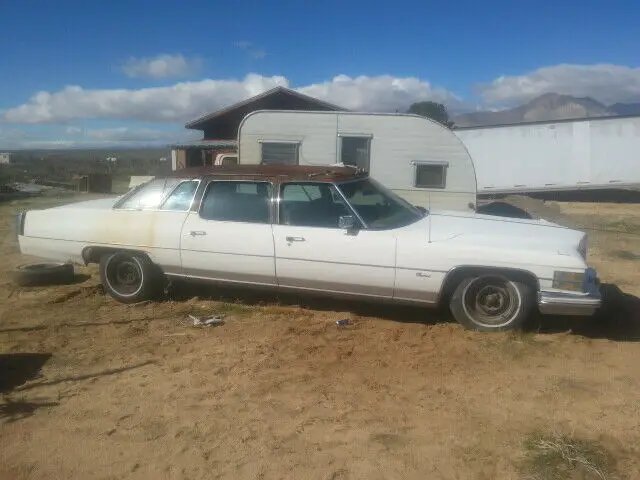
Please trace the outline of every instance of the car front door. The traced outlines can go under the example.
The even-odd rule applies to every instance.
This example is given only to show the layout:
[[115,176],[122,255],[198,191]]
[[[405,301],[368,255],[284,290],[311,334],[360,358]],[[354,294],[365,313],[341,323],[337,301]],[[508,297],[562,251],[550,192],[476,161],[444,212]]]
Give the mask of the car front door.
[[182,228],[181,239],[182,272],[185,276],[197,278],[261,285],[275,285],[274,245],[271,224],[271,183],[262,181],[236,180],[212,180],[206,186],[198,210],[190,212]]
[[342,200],[336,188],[329,183],[317,182],[287,182],[280,185],[278,213],[278,222],[273,224],[273,233],[275,244],[276,270],[278,283],[281,287],[313,290],[354,295],[385,297],[393,297],[395,260],[395,236],[390,232],[361,229],[347,230],[339,226],[340,217],[352,216],[353,212]]

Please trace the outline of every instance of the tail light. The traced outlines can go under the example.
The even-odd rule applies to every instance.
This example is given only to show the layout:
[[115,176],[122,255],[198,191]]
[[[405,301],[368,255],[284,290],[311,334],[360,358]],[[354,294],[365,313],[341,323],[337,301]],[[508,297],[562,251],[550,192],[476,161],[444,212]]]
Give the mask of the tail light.
[[584,260],[588,259],[587,258],[587,245],[588,241],[586,233],[582,238],[578,246],[578,251]]
[[15,222],[16,221],[15,227],[16,231],[16,236],[19,236],[24,235],[24,230],[27,211],[21,211],[16,214]]

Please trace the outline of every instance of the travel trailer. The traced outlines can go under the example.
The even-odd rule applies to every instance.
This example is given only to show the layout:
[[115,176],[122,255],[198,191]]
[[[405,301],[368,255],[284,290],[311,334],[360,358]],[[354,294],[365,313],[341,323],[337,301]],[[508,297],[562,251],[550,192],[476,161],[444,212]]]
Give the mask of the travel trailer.
[[473,162],[464,144],[451,130],[432,120],[412,114],[362,113],[357,112],[260,110],[248,114],[241,122],[238,134],[238,163],[243,164],[271,164],[275,163],[309,165],[348,165],[367,171],[394,192],[413,204],[432,209],[474,210],[476,206],[476,176]]

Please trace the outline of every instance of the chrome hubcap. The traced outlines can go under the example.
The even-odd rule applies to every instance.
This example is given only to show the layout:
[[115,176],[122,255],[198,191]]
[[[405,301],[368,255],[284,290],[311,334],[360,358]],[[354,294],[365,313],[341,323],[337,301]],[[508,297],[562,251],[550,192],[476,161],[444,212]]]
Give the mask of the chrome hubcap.
[[520,303],[519,296],[515,287],[509,281],[498,276],[488,276],[477,278],[467,286],[463,298],[465,310],[470,318],[477,324],[487,326],[494,327],[502,325],[512,320],[520,307]]
[[128,259],[114,258],[107,264],[106,275],[110,285],[117,292],[122,295],[129,295],[134,294],[140,289],[143,279],[142,272],[138,264],[134,260]]

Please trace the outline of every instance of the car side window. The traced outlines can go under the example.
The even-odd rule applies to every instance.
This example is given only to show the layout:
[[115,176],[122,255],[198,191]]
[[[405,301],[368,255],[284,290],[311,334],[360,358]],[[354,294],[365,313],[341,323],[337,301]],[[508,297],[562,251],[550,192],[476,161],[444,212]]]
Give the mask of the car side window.
[[280,195],[279,218],[280,223],[284,225],[317,227],[332,228],[338,228],[340,217],[353,214],[343,201],[333,185],[325,183],[291,183],[282,184]]
[[120,203],[117,207],[119,209],[135,209],[139,210],[156,209],[160,206],[166,197],[177,184],[182,180],[178,178],[167,178],[165,179],[154,179],[138,187],[129,193]]
[[200,212],[200,217],[207,220],[244,222],[253,223],[271,223],[271,184],[267,182],[243,181],[213,181],[208,184],[203,197]]
[[180,211],[187,211],[191,206],[192,201],[200,181],[194,180],[189,181],[185,181],[178,185],[167,198],[161,207],[161,210]]

